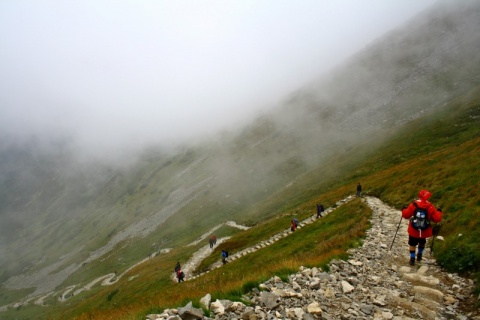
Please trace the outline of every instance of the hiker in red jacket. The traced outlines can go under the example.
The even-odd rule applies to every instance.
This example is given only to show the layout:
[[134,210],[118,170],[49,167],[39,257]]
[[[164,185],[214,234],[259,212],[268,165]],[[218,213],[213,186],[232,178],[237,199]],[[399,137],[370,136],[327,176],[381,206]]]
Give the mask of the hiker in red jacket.
[[178,283],[179,283],[183,281],[184,281],[185,276],[184,272],[180,269],[178,269],[177,274]]
[[402,217],[410,220],[408,227],[409,240],[408,240],[410,255],[410,264],[412,267],[415,263],[416,247],[418,244],[417,261],[421,261],[427,238],[431,237],[433,233],[431,222],[437,223],[441,221],[442,217],[442,212],[440,209],[436,209],[428,200],[432,194],[427,190],[421,190],[418,195],[419,199],[412,202],[409,206],[405,206],[402,211]]

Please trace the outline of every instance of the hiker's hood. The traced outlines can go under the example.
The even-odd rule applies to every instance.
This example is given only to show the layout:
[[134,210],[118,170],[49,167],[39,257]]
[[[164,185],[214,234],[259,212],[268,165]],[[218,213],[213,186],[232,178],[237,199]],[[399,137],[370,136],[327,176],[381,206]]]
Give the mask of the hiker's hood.
[[418,195],[419,199],[426,201],[427,200],[430,198],[432,194],[427,190],[421,190]]

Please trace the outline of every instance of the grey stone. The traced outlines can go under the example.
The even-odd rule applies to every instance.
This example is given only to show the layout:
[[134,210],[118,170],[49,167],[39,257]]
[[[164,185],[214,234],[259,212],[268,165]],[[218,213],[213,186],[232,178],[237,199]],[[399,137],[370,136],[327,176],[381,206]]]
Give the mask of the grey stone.
[[444,294],[439,290],[421,286],[414,286],[413,291],[414,291],[416,295],[420,295],[425,296],[429,299],[440,303],[443,302]]
[[349,283],[346,281],[342,280],[341,283],[343,293],[348,293],[352,292],[355,288]]
[[280,303],[281,301],[279,296],[273,293],[262,291],[260,295],[260,301],[266,308],[271,310],[272,309],[276,308]]
[[211,296],[208,292],[208,294],[201,298],[200,300],[200,304],[206,308],[207,309],[211,308],[210,307],[211,300]]
[[364,304],[360,306],[360,310],[364,313],[368,315],[369,315],[373,314],[374,308],[374,306],[372,305],[368,305]]
[[182,320],[191,320],[202,319],[204,315],[204,310],[195,308],[192,306],[192,302],[189,302],[185,307],[181,308],[178,310],[178,314]]

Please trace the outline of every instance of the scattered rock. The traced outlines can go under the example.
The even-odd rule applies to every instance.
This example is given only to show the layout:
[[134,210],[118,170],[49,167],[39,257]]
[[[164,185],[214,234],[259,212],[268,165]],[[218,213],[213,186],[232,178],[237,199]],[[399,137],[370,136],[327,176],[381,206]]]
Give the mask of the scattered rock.
[[[408,237],[405,224],[401,225],[391,251],[389,246],[382,246],[381,243],[391,243],[391,238],[397,229],[400,212],[385,205],[379,199],[367,197],[365,201],[373,209],[372,226],[368,231],[362,247],[349,251],[350,256],[348,261],[334,260],[330,262],[328,273],[316,268],[300,268],[298,272],[290,276],[288,282],[284,282],[278,277],[271,278],[259,286],[265,291],[253,290],[244,298],[253,304],[251,306],[223,300],[210,303],[210,310],[215,319],[271,320],[278,319],[323,319],[327,320],[342,319],[406,320],[415,319],[459,319],[480,319],[480,313],[463,314],[459,307],[466,297],[471,297],[474,283],[456,275],[444,273],[435,263],[435,259],[424,259],[421,264],[412,267],[408,266]],[[156,318],[146,317],[150,320],[160,320],[175,319],[175,312],[169,311]],[[208,300],[206,295],[202,300]]]
[[211,303],[210,306],[210,310],[216,315],[223,315],[225,312],[225,308],[221,302],[217,299],[217,300]]
[[354,287],[347,282],[342,280],[341,283],[343,293],[349,293],[353,291],[354,289]]
[[206,295],[202,298],[200,300],[200,304],[204,307],[206,308],[204,309],[210,309],[211,297],[211,296],[212,295],[208,294]]
[[203,309],[198,309],[193,307],[191,302],[189,302],[185,307],[181,308],[178,310],[178,314],[182,320],[190,320],[203,319],[204,313]]

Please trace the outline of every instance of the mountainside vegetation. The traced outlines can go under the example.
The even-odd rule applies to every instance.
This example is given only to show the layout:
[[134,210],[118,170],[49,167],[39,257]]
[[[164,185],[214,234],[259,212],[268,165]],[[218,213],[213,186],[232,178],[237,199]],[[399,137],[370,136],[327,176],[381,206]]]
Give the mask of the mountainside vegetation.
[[[354,193],[357,182],[362,182],[365,194],[374,196],[399,209],[414,199],[420,189],[427,188],[432,192],[432,202],[444,210],[440,233],[446,241],[435,241],[434,255],[447,270],[480,280],[480,199],[478,195],[480,171],[480,101],[480,5],[473,1],[454,5],[441,1],[405,25],[373,43],[327,77],[296,92],[273,112],[262,116],[248,127],[193,147],[167,151],[152,148],[140,156],[137,162],[122,167],[76,161],[67,140],[53,144],[34,140],[21,146],[6,139],[0,141],[0,219],[1,225],[0,306],[16,302],[26,296],[59,290],[45,301],[47,308],[28,304],[2,312],[6,319],[63,318],[88,319],[92,318],[139,319],[150,313],[198,300],[208,292],[213,298],[230,297],[241,299],[242,294],[273,275],[285,277],[302,265],[326,267],[331,258],[346,258],[348,248],[360,245],[368,224],[369,210],[359,198],[348,203],[320,222],[307,227],[302,232],[196,279],[177,286],[170,278],[175,261],[187,261],[205,242],[187,246],[214,227],[230,220],[253,227],[245,231],[225,226],[215,231],[217,235],[232,237],[216,247],[211,256],[203,261],[197,272],[206,270],[219,259],[221,249],[228,249],[231,254],[253,245],[288,227],[292,215],[303,218],[314,214],[316,202],[331,208],[339,200]],[[85,284],[98,277],[113,272],[119,274],[151,254],[163,252],[131,270],[118,283],[105,287],[97,286],[64,302],[57,301],[59,291],[71,285]],[[41,292],[35,274],[49,281],[50,286]]]
[[[323,175],[322,170],[316,170],[305,176],[299,187],[277,195],[268,202],[277,204],[285,201],[285,210],[277,211],[277,215],[246,231],[241,231],[214,249],[212,255],[204,261],[198,271],[219,260],[221,249],[228,249],[231,254],[253,245],[288,227],[293,212],[301,219],[314,214],[315,204],[320,201],[330,207],[339,199],[353,193],[357,181],[361,181],[367,194],[375,196],[399,208],[414,199],[419,189],[427,188],[433,192],[432,202],[443,208],[444,217],[440,234],[446,241],[435,241],[434,251],[438,262],[451,272],[459,272],[463,275],[479,279],[478,263],[480,258],[478,233],[479,221],[479,200],[474,191],[478,188],[480,137],[478,129],[480,118],[480,93],[476,98],[457,109],[447,108],[453,112],[431,114],[432,122],[419,131],[415,121],[407,126],[397,139],[385,143],[378,152],[372,152],[363,162],[344,164],[352,169],[344,173],[342,181],[334,177],[316,185],[311,181],[319,181]],[[241,299],[242,294],[274,275],[285,277],[302,266],[320,266],[326,269],[326,263],[333,258],[346,258],[346,249],[360,244],[368,224],[369,210],[359,198],[345,205],[323,220],[304,228],[300,233],[213,271],[197,279],[178,285],[169,278],[176,261],[186,261],[201,245],[175,249],[168,253],[159,255],[128,273],[125,278],[137,276],[131,281],[124,280],[110,287],[98,287],[82,295],[83,299],[71,304],[48,300],[57,310],[48,316],[54,317],[103,318],[138,319],[149,313],[158,312],[163,308],[174,307],[193,300],[198,306],[198,299],[210,292],[213,298]],[[432,142],[429,147],[411,151],[412,141],[406,138],[410,135],[423,137]],[[436,140],[436,127],[440,121],[448,129],[450,139]],[[28,306],[12,314],[31,314]],[[408,260],[408,247],[405,243],[405,262]],[[292,194],[292,201],[283,200],[287,194]],[[396,158],[399,154],[407,157],[400,161]],[[266,211],[270,208],[267,202]]]

